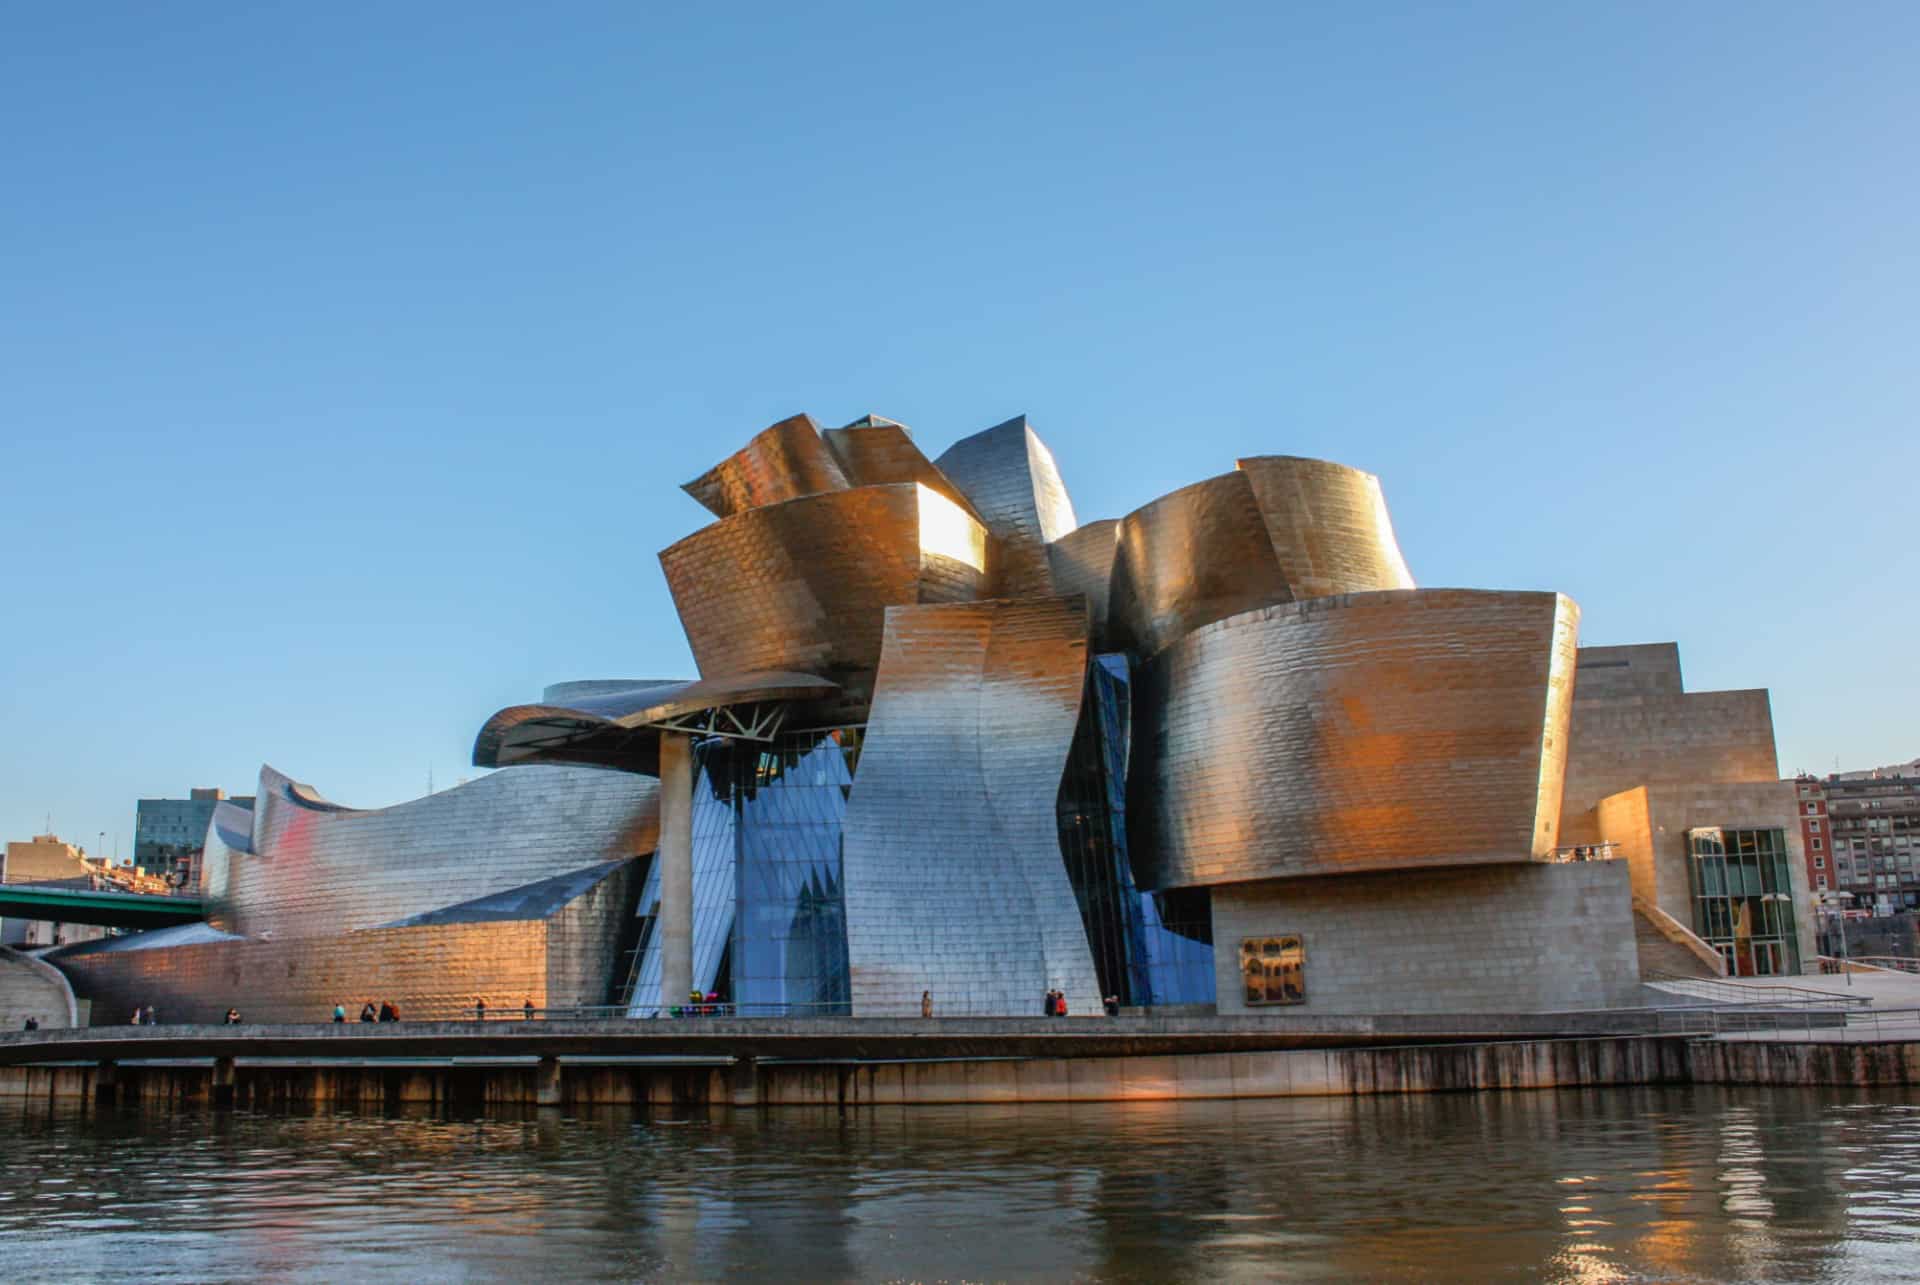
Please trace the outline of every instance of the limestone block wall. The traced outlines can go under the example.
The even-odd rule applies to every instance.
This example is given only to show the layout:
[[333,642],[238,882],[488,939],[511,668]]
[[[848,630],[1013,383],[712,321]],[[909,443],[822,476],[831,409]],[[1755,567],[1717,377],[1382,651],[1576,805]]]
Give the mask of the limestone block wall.
[[19,1031],[28,1017],[34,1017],[45,1030],[76,1025],[75,995],[58,971],[31,957],[0,946],[0,1031]]
[[[1447,1013],[1553,1011],[1620,1006],[1635,1002],[1639,976],[1627,863],[1610,862],[1492,866],[1217,886],[1212,892],[1218,1007],[1220,1014],[1316,1014]],[[1295,933],[1303,938],[1306,1003],[1286,1006],[1246,1005],[1238,971],[1241,939]]]
[[1765,689],[1694,693],[1652,692],[1594,698],[1581,685],[1586,678],[1577,679],[1572,708],[1569,751],[1561,807],[1560,843],[1568,845],[1599,841],[1598,817],[1592,813],[1602,798],[1639,785],[1664,785],[1703,782],[1772,782],[1779,777],[1769,696]]
[[1633,891],[1692,929],[1694,924],[1686,839],[1687,829],[1711,826],[1745,829],[1778,829],[1784,832],[1803,969],[1813,964],[1816,942],[1796,793],[1793,782],[1771,780],[1754,782],[1718,782],[1637,787],[1602,799],[1594,810],[1600,838],[1612,843],[1632,872]]

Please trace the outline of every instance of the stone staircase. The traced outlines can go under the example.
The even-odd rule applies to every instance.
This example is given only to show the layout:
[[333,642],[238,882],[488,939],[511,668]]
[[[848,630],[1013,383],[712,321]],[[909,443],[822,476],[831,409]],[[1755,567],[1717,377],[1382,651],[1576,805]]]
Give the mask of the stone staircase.
[[1641,976],[1645,978],[1656,973],[1676,976],[1710,978],[1718,976],[1708,964],[1684,946],[1667,938],[1643,911],[1636,907],[1634,914],[1635,941]]

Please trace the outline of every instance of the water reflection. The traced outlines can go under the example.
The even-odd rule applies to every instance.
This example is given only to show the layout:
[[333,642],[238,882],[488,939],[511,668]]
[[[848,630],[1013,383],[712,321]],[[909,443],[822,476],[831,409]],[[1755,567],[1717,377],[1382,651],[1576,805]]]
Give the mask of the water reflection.
[[590,1275],[634,1279],[1229,1279],[1908,1280],[1920,1221],[1920,1097],[1649,1087],[1641,1090],[996,1109],[802,1110],[680,1118],[608,1109],[581,1116],[504,1113],[476,1119],[340,1114],[91,1113],[13,1101],[0,1169],[0,1258],[16,1277],[104,1279],[492,1279]]

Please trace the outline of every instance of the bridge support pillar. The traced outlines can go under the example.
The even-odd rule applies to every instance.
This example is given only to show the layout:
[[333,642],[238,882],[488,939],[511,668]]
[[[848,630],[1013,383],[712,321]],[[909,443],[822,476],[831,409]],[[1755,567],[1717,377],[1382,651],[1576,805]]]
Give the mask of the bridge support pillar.
[[660,864],[658,930],[661,942],[662,960],[660,1003],[664,1009],[687,1004],[693,983],[693,917],[691,740],[685,733],[669,732],[661,733],[658,856]]
[[95,1104],[102,1106],[111,1106],[117,1104],[119,1087],[117,1063],[111,1060],[104,1060],[96,1067],[93,1082]]
[[540,1059],[535,1071],[536,1105],[540,1107],[560,1107],[563,1103],[560,1065],[556,1057],[547,1056]]
[[235,1100],[236,1077],[234,1057],[224,1056],[215,1058],[212,1073],[210,1099],[211,1105],[216,1108],[232,1108]]

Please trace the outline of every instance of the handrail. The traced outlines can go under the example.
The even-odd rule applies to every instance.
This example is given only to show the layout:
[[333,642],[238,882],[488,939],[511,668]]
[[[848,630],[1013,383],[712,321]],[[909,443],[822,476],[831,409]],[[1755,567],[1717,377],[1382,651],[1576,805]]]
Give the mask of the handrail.
[[1707,943],[1683,923],[1662,908],[1636,894],[1631,897],[1632,909],[1645,917],[1652,926],[1671,942],[1681,945],[1714,970],[1713,976],[1720,977],[1726,976],[1726,959],[1722,954]]
[[1875,971],[1889,972],[1920,973],[1920,958],[1905,956],[1851,956],[1842,962],[1856,964]]
[[1824,1005],[1843,1008],[1870,1006],[1871,1000],[1867,997],[1840,995],[1813,988],[1771,983],[1748,984],[1707,978],[1690,977],[1659,970],[1647,970],[1642,981],[1663,986],[1686,988],[1686,992],[1702,998],[1716,999],[1718,1003],[1740,1006],[1789,1005]]

